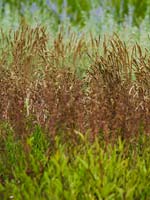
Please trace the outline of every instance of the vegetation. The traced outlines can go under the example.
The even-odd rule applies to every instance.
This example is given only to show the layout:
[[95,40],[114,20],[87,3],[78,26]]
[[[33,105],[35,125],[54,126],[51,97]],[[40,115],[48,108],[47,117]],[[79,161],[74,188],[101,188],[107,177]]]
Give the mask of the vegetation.
[[28,148],[25,151],[25,146],[17,140],[15,139],[11,128],[7,124],[0,129],[3,130],[3,135],[1,135],[1,141],[3,145],[3,153],[1,153],[0,168],[1,170],[0,179],[1,177],[0,192],[1,199],[15,199],[19,200],[24,199],[35,199],[39,200],[52,199],[80,199],[78,200],[87,199],[145,199],[149,199],[150,193],[150,159],[149,155],[150,151],[150,141],[149,137],[142,137],[134,146],[129,143],[125,143],[118,139],[118,142],[113,146],[104,144],[103,141],[96,139],[94,143],[90,143],[82,134],[78,134],[80,140],[78,144],[69,144],[68,141],[64,144],[56,137],[54,142],[53,149],[52,147],[46,138],[47,137],[38,126],[27,139]]
[[45,1],[40,0],[34,1],[8,1],[2,0],[0,15],[1,19],[0,23],[2,27],[0,31],[0,115],[0,199],[35,199],[39,200],[46,199],[88,199],[150,199],[150,122],[150,73],[149,18],[149,1],[128,0],[108,1],[73,1],[69,0]]
[[74,33],[68,33],[68,38],[66,42],[63,36],[63,33],[59,33],[56,39],[50,38],[45,29],[41,27],[33,29],[27,26],[24,26],[19,29],[5,38],[3,32],[1,37],[3,37],[2,42],[5,48],[1,50],[1,60],[0,73],[1,77],[0,86],[1,98],[0,105],[1,111],[0,120],[9,122],[15,129],[16,134],[20,135],[27,134],[26,132],[30,132],[29,124],[37,124],[46,129],[53,135],[57,134],[57,131],[62,130],[66,132],[71,132],[77,130],[84,132],[91,130],[93,137],[99,133],[101,129],[109,134],[120,135],[125,138],[129,136],[138,134],[139,127],[148,133],[150,130],[149,120],[150,112],[150,95],[149,91],[150,81],[149,67],[150,59],[148,50],[144,52],[138,44],[129,48],[115,35],[111,39],[100,42],[100,38],[94,38],[91,34],[91,38],[88,42],[83,36],[79,40]]
[[[70,31],[65,39],[62,30],[55,39],[51,38],[43,27],[32,28],[23,24],[18,30],[7,35],[1,33],[1,41],[3,48],[1,49],[0,86],[1,97],[0,104],[1,113],[0,117],[1,125],[1,194],[4,200],[12,196],[17,199],[31,199],[34,195],[38,199],[48,199],[48,195],[56,199],[70,199],[70,194],[73,199],[87,199],[118,198],[133,199],[141,197],[146,199],[149,195],[149,165],[148,146],[150,127],[149,123],[150,113],[150,97],[149,88],[150,84],[149,63],[149,50],[143,51],[138,44],[128,47],[115,35],[108,40],[100,41],[100,38],[94,38],[91,34],[89,42],[82,35],[80,39]],[[137,170],[144,170],[145,182],[142,175],[137,174]],[[92,180],[90,184],[85,187],[88,180]],[[131,145],[124,144],[127,140]],[[131,176],[134,177],[130,183]],[[140,166],[146,167],[141,169]]]
[[144,1],[136,0],[105,0],[107,1],[99,0],[93,0],[95,1],[85,0],[81,1],[81,0],[77,1],[69,0],[45,0],[47,1],[41,0],[35,0],[37,1],[32,0],[28,1],[28,2],[24,0],[17,1],[11,0],[2,0],[1,3],[4,12],[5,8],[6,3],[10,6],[12,10],[16,10],[17,9],[19,13],[23,15],[26,11],[27,8],[30,8],[31,12],[33,12],[39,10],[43,13],[45,9],[50,12],[54,14],[56,18],[60,18],[61,21],[65,17],[69,17],[73,23],[83,23],[83,15],[87,15],[85,16],[88,17],[92,9],[94,9],[101,8],[106,10],[106,12],[111,13],[115,19],[119,22],[123,21],[126,15],[128,15],[132,14],[133,22],[134,24],[139,25],[139,24],[144,17],[148,14],[149,14],[150,9],[150,5],[148,0],[142,0]]

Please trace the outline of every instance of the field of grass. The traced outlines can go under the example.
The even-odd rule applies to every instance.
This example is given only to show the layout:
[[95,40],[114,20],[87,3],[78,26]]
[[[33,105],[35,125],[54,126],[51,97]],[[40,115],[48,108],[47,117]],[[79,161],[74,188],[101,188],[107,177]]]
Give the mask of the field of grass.
[[0,14],[0,117],[0,199],[29,200],[33,199],[38,200],[50,199],[55,200],[105,200],[128,200],[150,199],[150,74],[149,11],[150,5],[148,0],[143,1],[133,0],[94,1],[86,0],[82,1],[62,0],[53,1],[48,0],[24,1],[2,0]]

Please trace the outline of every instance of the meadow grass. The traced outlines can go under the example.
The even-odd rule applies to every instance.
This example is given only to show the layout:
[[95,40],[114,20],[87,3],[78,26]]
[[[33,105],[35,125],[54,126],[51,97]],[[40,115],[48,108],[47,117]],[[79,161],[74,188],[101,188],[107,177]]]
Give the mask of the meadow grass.
[[1,50],[1,63],[0,70],[1,74],[0,91],[2,95],[0,102],[1,111],[0,120],[9,122],[15,129],[16,134],[26,135],[30,130],[31,124],[38,124],[48,131],[54,136],[60,130],[64,130],[71,133],[77,130],[84,132],[91,130],[93,139],[99,133],[101,129],[107,132],[105,139],[107,140],[112,133],[114,139],[119,135],[125,138],[129,136],[138,134],[141,127],[148,134],[150,129],[149,123],[150,109],[149,87],[150,83],[149,74],[149,65],[150,61],[149,54],[149,50],[144,50],[137,44],[128,46],[116,35],[108,39],[104,38],[103,40],[99,37],[95,37],[91,34],[88,41],[84,35],[79,37],[74,33],[68,30],[67,35],[63,35],[63,31],[57,34],[56,38],[51,37],[44,27],[40,27],[32,28],[27,25],[21,25],[18,30],[10,32],[8,35],[1,32],[1,44],[7,48]]
[[0,199],[40,199],[67,199],[92,200],[103,199],[150,199],[150,140],[149,136],[150,132],[150,69],[149,22],[149,4],[147,0],[139,2],[130,0],[126,1],[81,1],[39,1],[7,1],[3,0],[0,23],[2,27],[0,34],[0,145]]
[[111,37],[102,39],[90,34],[88,40],[84,35],[80,37],[70,30],[63,32],[63,29],[53,38],[45,28],[40,26],[34,28],[22,23],[16,31],[12,30],[7,33],[1,32],[1,44],[4,48],[0,52],[1,57],[0,76],[0,107],[1,111],[0,118],[0,198],[5,199],[85,199],[148,199],[150,195],[150,173],[149,140],[150,126],[149,122],[150,116],[150,105],[149,50],[141,48],[139,44],[128,45],[115,34]]

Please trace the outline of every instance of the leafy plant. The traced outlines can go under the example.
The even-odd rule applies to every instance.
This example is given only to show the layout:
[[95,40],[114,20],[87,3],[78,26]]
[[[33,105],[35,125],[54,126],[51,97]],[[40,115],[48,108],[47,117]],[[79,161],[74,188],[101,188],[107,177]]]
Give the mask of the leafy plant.
[[[105,143],[102,149],[102,142],[97,139],[92,143],[85,138],[84,143],[77,144],[76,147],[72,148],[68,151],[70,145],[67,140],[63,145],[59,137],[55,141],[55,151],[51,152],[44,168],[41,166],[41,155],[46,158],[47,156],[47,152],[42,150],[43,142],[48,144],[48,141],[45,137],[44,133],[38,128],[37,128],[31,137],[33,146],[30,144],[31,150],[27,157],[25,151],[20,157],[20,161],[25,158],[26,166],[28,165],[28,170],[23,166],[19,168],[16,160],[14,160],[13,166],[13,171],[9,171],[13,176],[8,178],[4,169],[1,172],[5,178],[0,183],[0,194],[3,199],[13,198],[18,200],[23,198],[28,199],[34,198],[39,199],[49,199],[49,197],[56,199],[108,199],[136,199],[141,198],[146,199],[150,196],[149,189],[150,185],[149,184],[150,179],[149,172],[149,142],[148,138],[142,142],[143,147],[142,152],[142,156],[140,149],[136,149],[133,144],[129,144],[119,138],[113,146],[109,144]],[[39,138],[37,146],[33,144],[37,137]],[[12,152],[12,154],[16,156],[20,153]],[[4,165],[4,160],[2,160],[1,165]],[[37,166],[42,167],[40,171]],[[39,137],[39,130],[41,136]],[[45,138],[41,140],[41,137]],[[131,150],[131,146],[134,148]]]

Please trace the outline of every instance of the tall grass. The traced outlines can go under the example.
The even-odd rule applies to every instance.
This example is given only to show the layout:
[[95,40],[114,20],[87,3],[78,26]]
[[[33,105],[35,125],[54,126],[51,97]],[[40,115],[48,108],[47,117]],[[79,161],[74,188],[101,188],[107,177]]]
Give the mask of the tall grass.
[[[3,27],[4,32],[8,32],[10,28],[17,30],[21,22],[30,25],[34,27],[42,25],[47,27],[51,34],[55,37],[56,33],[58,33],[61,26],[63,25],[66,30],[70,25],[74,31],[79,34],[83,33],[86,35],[90,32],[96,36],[100,35],[102,36],[106,34],[112,35],[115,31],[121,38],[123,38],[126,42],[129,41],[133,43],[136,41],[146,48],[150,48],[149,45],[149,28],[150,30],[149,21],[149,6],[147,1],[140,1],[140,5],[146,6],[147,10],[143,16],[135,17],[137,15],[140,15],[140,12],[144,10],[141,6],[139,14],[134,13],[137,8],[138,2],[137,3],[126,1],[105,1],[99,2],[101,1],[82,1],[82,3],[78,1],[28,1],[15,1],[14,5],[12,1],[2,4],[0,11],[0,26]],[[127,13],[123,12],[124,6],[121,8],[124,3],[127,8]],[[117,7],[116,5],[117,3],[120,10],[116,11]]]
[[31,28],[25,24],[14,32],[7,36],[2,32],[1,37],[3,38],[2,43],[6,48],[1,50],[0,83],[0,90],[1,94],[0,105],[1,112],[0,116],[0,120],[9,122],[14,128],[16,134],[20,137],[26,137],[32,130],[33,124],[38,124],[53,137],[61,131],[67,133],[63,136],[64,140],[70,137],[75,140],[75,131],[90,132],[92,141],[96,135],[102,135],[104,140],[115,140],[119,135],[123,138],[131,137],[139,134],[141,127],[144,133],[149,134],[150,128],[149,124],[150,112],[150,107],[149,88],[150,84],[149,69],[149,50],[144,51],[138,44],[129,47],[115,35],[111,38],[107,40],[101,41],[100,38],[95,38],[91,35],[89,41],[82,37],[78,38],[74,33],[68,33],[66,40],[60,32],[54,40],[52,39],[43,27]]

